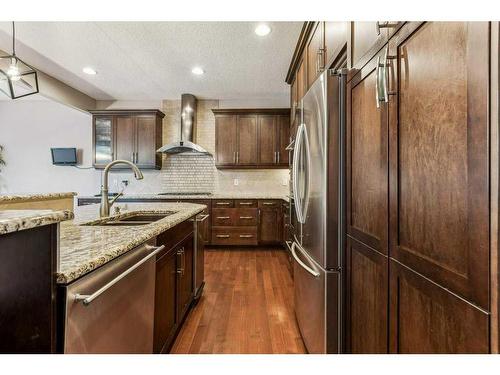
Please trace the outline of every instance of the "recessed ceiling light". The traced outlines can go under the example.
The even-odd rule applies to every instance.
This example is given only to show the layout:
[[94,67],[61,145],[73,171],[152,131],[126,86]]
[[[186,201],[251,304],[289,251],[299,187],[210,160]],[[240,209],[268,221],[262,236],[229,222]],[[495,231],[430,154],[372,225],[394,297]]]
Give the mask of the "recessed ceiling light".
[[195,67],[192,69],[192,73],[196,75],[203,75],[205,73],[203,69],[199,67]]
[[268,25],[264,24],[259,24],[255,29],[255,33],[259,36],[264,36],[268,35],[271,31],[271,29]]
[[89,75],[96,75],[97,73],[98,72],[94,69],[90,67],[84,67],[83,70],[83,72]]

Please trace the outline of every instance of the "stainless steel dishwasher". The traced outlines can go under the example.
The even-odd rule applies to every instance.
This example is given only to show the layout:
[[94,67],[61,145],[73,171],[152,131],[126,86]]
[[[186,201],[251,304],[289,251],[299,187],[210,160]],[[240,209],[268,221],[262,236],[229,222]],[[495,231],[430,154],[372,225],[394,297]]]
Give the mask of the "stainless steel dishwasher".
[[132,250],[67,286],[66,291],[64,342],[64,353],[153,353],[155,274],[155,257],[165,246],[156,247],[149,244],[144,244]]

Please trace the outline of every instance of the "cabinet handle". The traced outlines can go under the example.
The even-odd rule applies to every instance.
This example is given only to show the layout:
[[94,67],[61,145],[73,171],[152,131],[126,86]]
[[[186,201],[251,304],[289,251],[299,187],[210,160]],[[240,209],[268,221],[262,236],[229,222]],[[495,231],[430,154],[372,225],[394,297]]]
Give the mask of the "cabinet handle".
[[236,164],[236,152],[233,152],[233,163]]
[[246,220],[250,220],[255,218],[252,216],[240,216],[239,219]]
[[226,219],[230,219],[230,217],[228,216],[219,216],[215,218],[219,219],[223,219],[222,220]]
[[179,255],[180,256],[181,266],[178,270],[177,268],[177,273],[182,275],[181,276],[185,275],[184,274],[184,268],[185,264],[184,253],[184,247],[183,247],[177,251],[177,255]]
[[253,238],[253,235],[239,235],[240,238]]
[[239,161],[239,152],[236,152],[236,162],[238,165]]
[[269,206],[273,206],[276,204],[272,202],[263,202],[263,205]]
[[216,205],[228,205],[231,203],[227,202],[217,202]]
[[239,205],[251,205],[254,203],[252,202],[240,202]]
[[277,152],[277,162],[279,165],[280,161],[280,152]]
[[216,238],[228,238],[231,236],[229,235],[216,235]]

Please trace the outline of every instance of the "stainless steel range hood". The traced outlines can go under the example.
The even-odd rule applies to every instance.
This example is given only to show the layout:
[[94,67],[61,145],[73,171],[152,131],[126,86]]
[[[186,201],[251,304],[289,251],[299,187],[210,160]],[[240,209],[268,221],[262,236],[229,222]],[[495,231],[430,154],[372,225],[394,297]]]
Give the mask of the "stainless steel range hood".
[[194,138],[196,134],[196,120],[197,100],[195,96],[190,94],[182,94],[181,99],[181,118],[180,141],[173,142],[163,146],[156,151],[169,154],[203,154],[212,155],[202,147],[194,143]]

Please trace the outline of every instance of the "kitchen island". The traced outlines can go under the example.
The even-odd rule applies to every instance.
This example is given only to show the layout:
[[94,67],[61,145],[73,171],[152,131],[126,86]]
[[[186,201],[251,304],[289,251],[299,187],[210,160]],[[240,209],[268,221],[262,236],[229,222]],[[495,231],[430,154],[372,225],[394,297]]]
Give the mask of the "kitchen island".
[[99,218],[99,205],[79,206],[73,214],[69,211],[41,211],[13,210],[0,212],[2,272],[1,326],[2,344],[0,352],[33,353],[167,353],[195,297],[197,248],[201,242],[197,237],[198,214],[207,208],[203,205],[187,203],[128,203],[116,205],[121,211],[107,218]]

